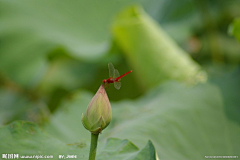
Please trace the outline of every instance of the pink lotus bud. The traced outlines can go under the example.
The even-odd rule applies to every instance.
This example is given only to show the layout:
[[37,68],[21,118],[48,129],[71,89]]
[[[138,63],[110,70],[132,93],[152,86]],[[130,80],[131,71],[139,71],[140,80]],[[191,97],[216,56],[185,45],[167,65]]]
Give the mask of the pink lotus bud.
[[85,128],[91,132],[97,134],[99,133],[108,126],[112,118],[112,114],[111,107],[107,94],[104,87],[101,85],[94,97],[92,99],[88,106],[85,114],[82,114],[82,122]]

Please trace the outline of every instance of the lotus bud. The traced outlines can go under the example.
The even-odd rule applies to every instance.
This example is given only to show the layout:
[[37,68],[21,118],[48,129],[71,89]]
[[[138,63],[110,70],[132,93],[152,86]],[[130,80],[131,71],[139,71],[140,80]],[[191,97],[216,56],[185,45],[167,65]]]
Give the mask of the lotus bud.
[[81,119],[84,127],[92,133],[96,134],[101,133],[102,130],[106,128],[109,124],[112,118],[112,112],[111,107],[107,94],[103,85],[101,85],[94,97],[92,99],[88,106],[85,114],[82,114],[82,118]]

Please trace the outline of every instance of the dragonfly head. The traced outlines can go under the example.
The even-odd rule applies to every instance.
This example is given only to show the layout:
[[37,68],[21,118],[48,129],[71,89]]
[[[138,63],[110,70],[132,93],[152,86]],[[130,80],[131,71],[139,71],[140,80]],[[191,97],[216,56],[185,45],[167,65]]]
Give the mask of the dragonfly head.
[[106,83],[108,81],[105,79],[101,82]]

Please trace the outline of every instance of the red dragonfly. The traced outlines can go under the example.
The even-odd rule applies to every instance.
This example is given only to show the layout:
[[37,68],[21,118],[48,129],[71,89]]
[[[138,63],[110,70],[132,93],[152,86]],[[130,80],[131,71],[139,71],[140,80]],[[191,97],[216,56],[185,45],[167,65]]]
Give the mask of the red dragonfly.
[[111,78],[105,79],[101,82],[103,82],[105,87],[109,87],[110,82],[111,83],[114,83],[114,87],[119,90],[121,86],[121,81],[120,83],[121,78],[128,74],[132,72],[132,70],[131,70],[124,74],[120,76],[120,75],[117,69],[115,69],[112,63],[108,63],[109,73],[109,77]]

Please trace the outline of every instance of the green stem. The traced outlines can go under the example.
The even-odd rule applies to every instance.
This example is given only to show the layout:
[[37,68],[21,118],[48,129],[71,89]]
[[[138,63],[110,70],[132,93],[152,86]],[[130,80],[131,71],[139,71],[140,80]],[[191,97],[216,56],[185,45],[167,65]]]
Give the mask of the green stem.
[[91,133],[91,143],[89,156],[89,160],[95,160],[97,148],[98,138],[99,134],[95,134]]

